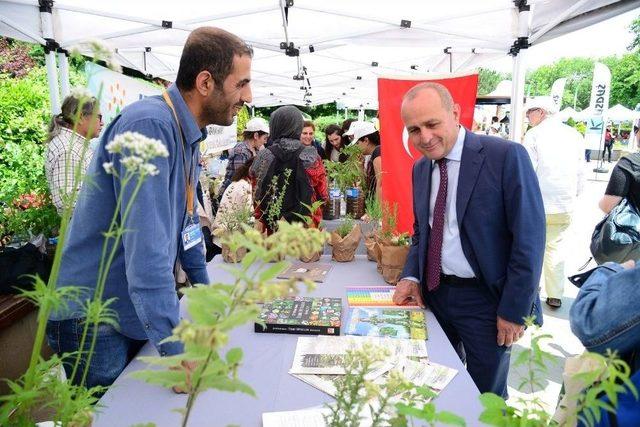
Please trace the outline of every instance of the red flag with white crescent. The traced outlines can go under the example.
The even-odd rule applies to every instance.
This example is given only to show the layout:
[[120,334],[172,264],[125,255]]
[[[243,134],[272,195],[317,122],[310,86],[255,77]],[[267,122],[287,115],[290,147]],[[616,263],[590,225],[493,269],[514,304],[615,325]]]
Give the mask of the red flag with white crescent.
[[455,103],[459,104],[461,109],[461,124],[471,130],[478,84],[478,74],[469,74],[443,78],[431,78],[408,80],[404,79],[378,78],[379,113],[381,145],[382,171],[382,200],[388,202],[391,206],[398,203],[398,214],[397,231],[412,233],[413,223],[413,206],[411,182],[413,163],[423,156],[408,142],[408,136],[400,115],[400,108],[404,94],[415,85],[428,81],[436,82],[445,86],[451,94]]

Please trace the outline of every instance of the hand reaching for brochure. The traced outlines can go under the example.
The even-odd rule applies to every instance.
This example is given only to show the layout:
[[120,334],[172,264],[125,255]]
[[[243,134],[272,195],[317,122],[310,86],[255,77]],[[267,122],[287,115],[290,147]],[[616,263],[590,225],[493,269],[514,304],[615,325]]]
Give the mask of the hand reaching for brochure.
[[417,282],[410,280],[404,279],[399,281],[396,285],[394,294],[393,298],[393,302],[397,305],[405,305],[415,301],[421,308],[425,308],[420,292]]

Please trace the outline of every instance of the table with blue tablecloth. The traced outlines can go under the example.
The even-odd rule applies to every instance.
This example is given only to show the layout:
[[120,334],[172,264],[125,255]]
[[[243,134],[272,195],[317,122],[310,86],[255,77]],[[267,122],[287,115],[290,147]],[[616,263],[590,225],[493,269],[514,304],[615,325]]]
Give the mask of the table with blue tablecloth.
[[[238,327],[230,336],[229,347],[242,347],[244,354],[242,365],[239,370],[239,377],[251,386],[257,394],[256,398],[240,393],[228,393],[212,390],[201,394],[197,400],[189,421],[189,426],[224,426],[232,424],[242,426],[260,426],[262,413],[267,412],[296,410],[319,405],[333,400],[330,396],[288,374],[294,355],[298,335],[261,333],[255,333],[253,323]],[[159,427],[180,425],[181,415],[172,409],[185,407],[187,396],[174,393],[170,390],[130,378],[129,374],[145,368],[145,364],[134,359],[98,403],[102,406],[95,418],[94,426],[127,426],[139,423],[153,422]],[[477,425],[479,415],[482,409],[478,398],[479,392],[432,313],[426,311],[429,337],[427,347],[430,360],[460,371],[435,401],[437,409],[451,411],[465,418],[468,425]],[[347,320],[348,307],[345,290],[347,286],[367,286],[384,284],[374,262],[367,261],[366,256],[358,255],[353,262],[341,263],[330,261],[330,257],[325,255],[321,262],[331,262],[332,267],[324,283],[319,284],[313,292],[301,294],[310,296],[339,297],[343,299],[343,323]],[[233,283],[232,276],[221,268],[222,260],[218,255],[208,266],[210,278],[216,282]],[[158,355],[155,348],[148,342],[140,352],[140,356]],[[186,302],[184,297],[180,306],[185,316]]]

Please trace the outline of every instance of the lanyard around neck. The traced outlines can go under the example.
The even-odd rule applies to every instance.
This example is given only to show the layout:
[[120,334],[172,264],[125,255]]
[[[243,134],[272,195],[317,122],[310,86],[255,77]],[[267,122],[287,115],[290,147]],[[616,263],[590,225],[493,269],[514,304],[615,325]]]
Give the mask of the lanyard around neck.
[[189,171],[187,176],[187,167],[186,144],[181,126],[174,106],[168,94],[165,90],[163,93],[163,97],[172,112],[178,128],[182,144],[181,143],[182,148],[184,169],[183,170],[185,178],[186,194],[186,206],[187,212],[190,218],[193,218],[194,197],[193,174],[193,158],[191,159]]

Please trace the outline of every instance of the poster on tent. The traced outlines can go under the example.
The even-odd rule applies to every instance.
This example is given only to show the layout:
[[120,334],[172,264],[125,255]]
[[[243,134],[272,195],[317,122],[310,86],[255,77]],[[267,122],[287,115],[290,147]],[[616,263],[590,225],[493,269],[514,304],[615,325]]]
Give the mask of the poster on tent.
[[408,141],[408,134],[405,128],[400,115],[400,109],[403,96],[412,87],[422,82],[431,81],[443,84],[450,92],[454,100],[461,108],[461,124],[470,129],[472,125],[478,82],[478,74],[448,76],[441,78],[408,79],[378,78],[379,117],[380,122],[382,161],[382,199],[391,205],[398,204],[398,231],[412,233],[413,220],[412,189],[411,180],[413,163],[423,157]]
[[232,125],[228,126],[207,125],[207,136],[201,145],[206,155],[211,156],[219,155],[220,153],[233,147],[237,142],[237,116],[236,116]]
[[85,62],[85,71],[88,82],[88,90],[97,97],[102,87],[100,99],[100,108],[103,120],[105,126],[109,124],[120,112],[124,107],[138,100],[148,96],[160,95],[163,89],[159,86],[140,79],[136,79],[119,73],[91,62]]
[[596,63],[594,69],[590,102],[589,106],[590,116],[587,116],[585,136],[586,149],[599,150],[603,147],[602,142],[604,137],[604,133],[606,121],[606,114],[608,109],[610,92],[611,74],[608,67],[600,63]]
[[[104,126],[108,125],[122,110],[126,106],[147,96],[161,95],[163,88],[159,86],[145,81],[141,79],[137,79],[118,73],[94,63],[88,62],[84,65],[88,83],[88,88],[94,96],[98,96],[101,87],[100,107],[103,118]],[[207,126],[207,136],[202,145],[203,150],[207,150],[212,156],[232,147],[236,142],[237,119],[231,126],[219,126],[211,125]]]

